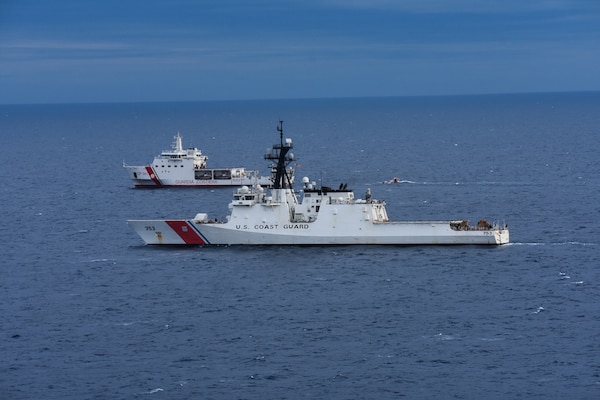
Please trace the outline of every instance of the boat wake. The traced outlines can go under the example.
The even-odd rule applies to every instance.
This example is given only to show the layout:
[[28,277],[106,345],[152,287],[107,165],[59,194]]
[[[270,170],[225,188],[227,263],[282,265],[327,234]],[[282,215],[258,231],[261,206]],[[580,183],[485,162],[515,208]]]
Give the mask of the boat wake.
[[510,246],[595,246],[599,243],[584,242],[570,241],[568,242],[514,242],[507,244]]
[[479,181],[471,182],[467,181],[463,182],[451,181],[441,181],[437,182],[429,181],[415,181],[408,179],[401,179],[395,178],[390,180],[379,182],[371,183],[371,185],[377,184],[392,185],[405,184],[409,184],[433,186],[455,186],[459,185],[472,186],[536,186],[539,184],[532,182],[519,182],[487,181]]

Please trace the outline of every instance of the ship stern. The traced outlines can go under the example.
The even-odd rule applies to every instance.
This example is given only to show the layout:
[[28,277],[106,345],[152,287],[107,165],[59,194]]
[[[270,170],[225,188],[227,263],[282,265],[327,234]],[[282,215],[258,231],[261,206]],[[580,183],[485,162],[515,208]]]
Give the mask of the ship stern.
[[510,240],[509,230],[505,227],[506,228],[499,229],[495,231],[494,232],[495,241],[497,245],[508,244]]

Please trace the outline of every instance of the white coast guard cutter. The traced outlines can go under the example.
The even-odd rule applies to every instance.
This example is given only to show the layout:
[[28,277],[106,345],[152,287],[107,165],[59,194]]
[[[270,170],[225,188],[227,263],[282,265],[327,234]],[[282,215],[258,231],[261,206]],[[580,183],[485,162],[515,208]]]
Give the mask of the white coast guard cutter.
[[509,231],[507,226],[492,225],[482,219],[476,226],[472,226],[465,220],[431,221],[389,221],[384,202],[373,199],[368,189],[364,199],[356,199],[353,192],[344,185],[335,190],[326,187],[316,188],[305,177],[302,200],[300,201],[293,189],[287,166],[293,160],[291,139],[283,139],[283,129],[281,121],[278,127],[280,141],[265,155],[265,159],[276,161],[273,188],[267,191],[259,185],[240,187],[233,195],[233,199],[229,205],[231,212],[225,221],[220,222],[208,218],[207,213],[198,213],[193,219],[129,220],[129,224],[147,244],[178,245],[329,245],[374,244],[380,245],[463,244],[501,245],[509,242]]
[[212,187],[253,185],[272,186],[272,179],[268,176],[259,176],[258,171],[250,171],[242,167],[228,168],[206,168],[206,162],[208,158],[200,150],[194,147],[183,150],[181,134],[177,133],[174,139],[171,150],[165,150],[155,157],[152,164],[143,166],[134,166],[123,163],[123,167],[127,170],[136,187],[156,188],[161,187]]

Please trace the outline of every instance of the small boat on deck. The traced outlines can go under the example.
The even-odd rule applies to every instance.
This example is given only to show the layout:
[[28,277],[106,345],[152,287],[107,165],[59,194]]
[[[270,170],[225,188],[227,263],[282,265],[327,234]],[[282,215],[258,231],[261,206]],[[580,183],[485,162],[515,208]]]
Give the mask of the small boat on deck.
[[300,196],[294,191],[288,165],[294,160],[291,139],[283,139],[283,124],[281,120],[278,129],[281,139],[265,154],[265,159],[275,162],[273,187],[267,191],[259,184],[238,188],[233,194],[233,198],[229,205],[230,215],[223,221],[211,220],[206,213],[198,213],[195,217],[187,219],[141,220],[129,220],[128,224],[134,229],[146,244],[159,245],[384,245],[457,245],[461,244],[498,245],[509,243],[508,225],[491,224],[482,218],[476,226],[472,226],[464,219],[425,221],[389,221],[385,202],[373,198],[369,188],[363,198],[355,198],[353,191],[344,184],[337,189],[318,187],[307,178],[303,179],[303,188]]

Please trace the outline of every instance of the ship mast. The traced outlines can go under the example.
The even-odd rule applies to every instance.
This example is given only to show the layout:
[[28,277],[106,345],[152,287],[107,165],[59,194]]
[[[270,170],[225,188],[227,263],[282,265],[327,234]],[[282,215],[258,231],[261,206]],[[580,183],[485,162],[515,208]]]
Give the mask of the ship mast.
[[292,188],[292,181],[286,169],[287,165],[294,160],[294,155],[291,153],[287,154],[293,148],[291,139],[283,140],[283,122],[281,119],[277,128],[280,135],[280,142],[272,147],[264,157],[267,160],[277,161],[276,165],[272,167],[274,175],[273,188],[275,189],[279,189],[287,187]]

